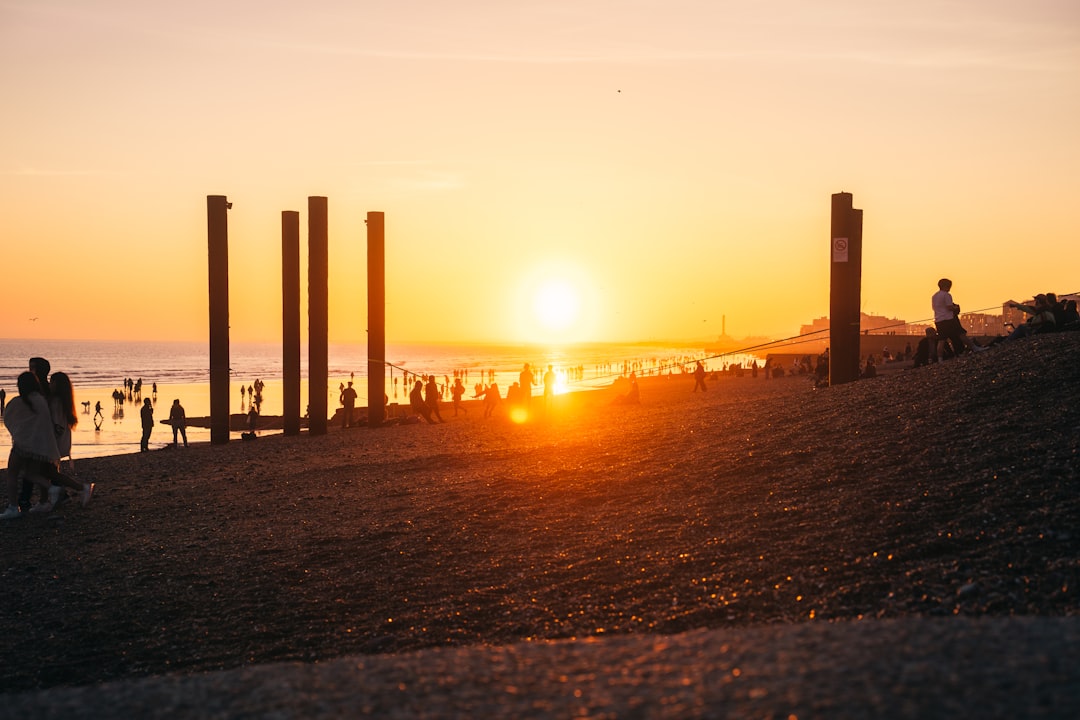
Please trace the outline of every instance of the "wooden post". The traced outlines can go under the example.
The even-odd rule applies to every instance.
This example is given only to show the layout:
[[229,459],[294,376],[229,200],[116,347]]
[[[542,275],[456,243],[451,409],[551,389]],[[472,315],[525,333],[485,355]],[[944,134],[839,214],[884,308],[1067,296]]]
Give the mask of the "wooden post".
[[328,220],[327,197],[308,197],[308,243],[309,259],[308,276],[309,356],[308,370],[309,384],[309,435],[327,434],[328,418]]
[[854,381],[860,377],[860,317],[861,295],[862,227],[862,210],[852,208],[853,199],[850,193],[832,194],[831,240],[830,335],[830,385]]
[[228,229],[227,212],[231,205],[225,196],[207,196],[209,320],[210,404],[210,435],[212,444],[226,444],[229,440],[230,425],[229,420],[230,382]]
[[368,274],[368,427],[378,427],[382,425],[385,411],[385,265],[384,212],[369,212],[367,216]]
[[283,432],[287,437],[300,434],[301,400],[301,377],[300,368],[301,346],[300,317],[300,260],[299,237],[299,211],[282,211],[282,334],[283,388]]

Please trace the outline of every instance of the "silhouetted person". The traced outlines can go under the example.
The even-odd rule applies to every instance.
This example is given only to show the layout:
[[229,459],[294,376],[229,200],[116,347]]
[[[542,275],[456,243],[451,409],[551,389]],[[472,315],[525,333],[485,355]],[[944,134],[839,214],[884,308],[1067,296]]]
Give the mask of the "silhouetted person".
[[549,408],[554,398],[556,382],[556,375],[553,370],[553,366],[549,364],[543,378],[545,408]]
[[1065,301],[1057,299],[1056,293],[1048,292],[1046,298],[1054,317],[1055,325],[1055,330],[1061,328],[1065,323]]
[[695,369],[693,374],[695,381],[693,392],[697,392],[699,388],[703,392],[707,390],[705,383],[706,372],[700,359],[696,364]]
[[[64,486],[84,493],[83,505],[89,501],[92,488],[60,472],[58,466],[60,459],[53,417],[37,377],[33,372],[25,371],[18,376],[17,385],[19,396],[5,412],[4,423],[11,438],[11,450],[9,454],[6,489],[10,504],[2,515],[2,519],[13,519],[21,516],[23,512],[49,512],[59,503]],[[20,507],[23,500],[19,489],[20,477],[40,488],[44,499],[32,508],[28,505],[32,492],[26,494],[27,508]]]
[[173,403],[170,409],[169,421],[172,428],[173,438],[172,445],[177,447],[177,437],[178,433],[182,436],[184,447],[188,447],[188,440],[186,434],[186,414],[184,409],[180,403],[180,399],[174,399]]
[[454,410],[454,415],[457,416],[459,409],[467,415],[469,411],[462,404],[462,398],[465,392],[465,388],[463,384],[460,376],[455,379],[451,392]]
[[140,446],[142,453],[149,450],[148,444],[153,427],[153,411],[152,400],[146,397],[140,412],[141,416],[142,434]]
[[613,404],[621,405],[632,404],[640,404],[640,398],[639,389],[635,373],[631,372],[629,379],[630,387],[626,393],[618,396],[613,402]]
[[355,404],[358,395],[353,387],[353,383],[350,379],[347,386],[341,392],[341,402],[343,406],[343,413],[342,428],[350,427],[352,423]]
[[1049,332],[1056,329],[1056,322],[1051,305],[1046,295],[1038,294],[1035,298],[1034,306],[1029,306],[1011,302],[1011,306],[1031,315],[1025,323],[1015,328],[1011,334],[1004,339],[1009,340],[1019,339],[1043,332]]
[[873,378],[877,376],[876,365],[875,360],[873,355],[871,355],[867,358],[862,375],[862,378]]
[[440,423],[445,422],[439,410],[439,389],[434,375],[430,375],[425,390],[425,400],[430,412],[430,415],[436,417]]
[[412,412],[421,416],[430,424],[435,424],[431,417],[431,413],[430,409],[425,401],[423,391],[424,388],[422,380],[417,380],[409,396],[410,400],[410,408]]
[[947,343],[951,346],[953,355],[959,355],[964,347],[973,351],[981,351],[988,348],[975,344],[967,335],[959,319],[960,306],[954,302],[951,293],[952,281],[946,278],[942,278],[938,281],[939,291],[932,296],[932,305],[935,323],[939,339],[937,353],[939,360],[946,357],[943,346]]
[[2,388],[0,388],[0,417],[4,416],[3,415],[6,404],[6,391]]
[[1080,328],[1080,313],[1077,308],[1076,300],[1070,299],[1065,302],[1063,317],[1063,321],[1058,329],[1065,330],[1075,330]]
[[[47,359],[40,357],[30,357],[28,363],[28,369],[38,380],[41,394],[45,397],[47,402],[51,400],[51,387],[48,380],[51,369],[51,364]],[[18,501],[19,507],[26,511],[30,508],[33,494],[34,484],[25,478],[21,485]],[[41,490],[40,497],[40,504],[44,505],[50,498],[45,490]]]
[[512,410],[521,407],[522,399],[522,394],[519,382],[513,382],[507,390],[505,398],[508,405]]
[[935,329],[927,327],[925,333],[925,337],[918,342],[914,355],[914,363],[913,367],[918,368],[937,361],[936,350],[937,350],[938,338]]
[[830,362],[830,353],[827,347],[823,353],[819,356],[817,366],[815,370],[815,382],[818,387],[825,387],[829,384]]
[[484,415],[485,418],[491,417],[501,402],[501,395],[497,383],[492,383],[483,393],[485,410]]
[[72,454],[72,433],[79,422],[75,410],[74,388],[68,374],[61,372],[53,372],[50,378],[50,398],[49,403],[54,425],[54,431],[62,465],[63,458],[67,457],[69,461],[69,470],[72,474],[76,471]]
[[529,363],[525,363],[523,369],[519,375],[519,398],[521,403],[527,407],[531,401],[531,389],[534,381],[534,377]]

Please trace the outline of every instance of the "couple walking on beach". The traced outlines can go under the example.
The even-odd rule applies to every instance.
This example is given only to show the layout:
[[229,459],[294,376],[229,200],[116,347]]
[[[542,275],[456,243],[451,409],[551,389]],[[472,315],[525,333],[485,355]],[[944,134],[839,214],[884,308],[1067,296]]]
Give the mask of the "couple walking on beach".
[[435,376],[424,376],[428,381],[426,387],[422,380],[417,380],[410,394],[410,407],[413,412],[423,418],[426,422],[434,424],[433,416],[438,418],[439,423],[445,422],[439,410],[439,391]]
[[[4,422],[11,436],[12,446],[9,456],[6,487],[9,505],[0,516],[3,520],[19,518],[25,513],[49,512],[68,499],[67,489],[75,491],[84,506],[91,500],[94,483],[84,483],[60,471],[61,460],[68,456],[71,470],[75,469],[71,454],[71,431],[77,424],[73,387],[66,373],[56,372],[49,377],[51,366],[45,358],[35,357],[29,360],[29,370],[19,375],[17,381],[19,396],[5,408]],[[40,502],[31,505],[34,487],[40,490]]]

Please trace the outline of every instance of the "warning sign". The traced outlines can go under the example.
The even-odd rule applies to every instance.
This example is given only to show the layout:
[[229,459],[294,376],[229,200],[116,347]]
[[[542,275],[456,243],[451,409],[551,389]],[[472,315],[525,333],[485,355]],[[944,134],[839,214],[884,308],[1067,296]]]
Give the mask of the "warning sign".
[[848,251],[849,245],[848,238],[833,238],[832,243],[832,262],[848,262]]

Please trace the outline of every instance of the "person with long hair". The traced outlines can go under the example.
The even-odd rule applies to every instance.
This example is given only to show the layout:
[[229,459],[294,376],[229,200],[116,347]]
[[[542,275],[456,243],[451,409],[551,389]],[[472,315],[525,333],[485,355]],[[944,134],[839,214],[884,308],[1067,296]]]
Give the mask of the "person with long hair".
[[51,413],[56,430],[56,440],[60,457],[60,465],[66,456],[69,462],[69,472],[75,474],[75,465],[71,450],[72,446],[72,432],[78,423],[75,407],[74,389],[69,377],[65,372],[54,372],[49,379],[51,394],[49,401]]
[[14,502],[18,495],[20,474],[47,493],[47,499],[31,508],[29,512],[50,512],[59,500],[64,486],[79,491],[84,505],[89,501],[94,486],[89,483],[84,484],[60,472],[57,466],[60,459],[51,411],[43,393],[37,375],[28,371],[19,375],[17,383],[19,398],[8,406],[3,420],[11,436],[12,446],[8,463],[8,480],[7,487],[9,502],[7,509],[0,515],[0,519],[11,519],[22,515],[19,506]]

